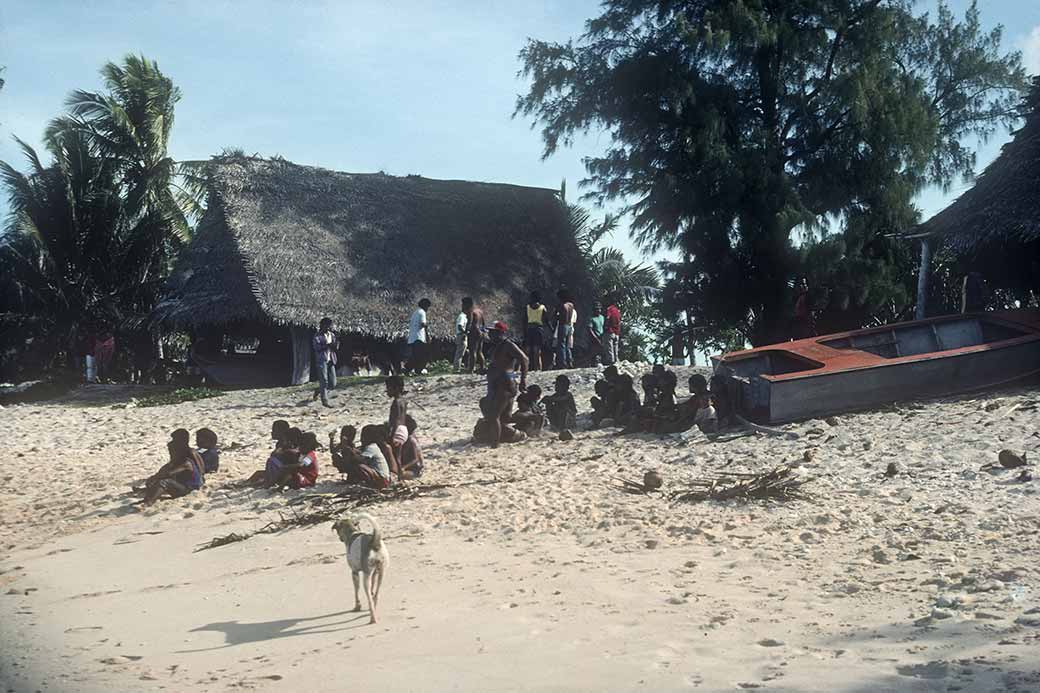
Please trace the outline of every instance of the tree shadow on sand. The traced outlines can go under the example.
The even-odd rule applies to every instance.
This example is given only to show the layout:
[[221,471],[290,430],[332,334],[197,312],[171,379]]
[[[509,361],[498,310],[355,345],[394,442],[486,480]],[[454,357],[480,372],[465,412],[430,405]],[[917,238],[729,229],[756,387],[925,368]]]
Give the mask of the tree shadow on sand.
[[[210,651],[245,644],[283,638],[317,634],[331,633],[368,625],[369,612],[341,611],[318,616],[284,619],[255,623],[233,621],[215,622],[192,629],[191,633],[211,631],[224,633],[225,644],[215,647],[176,651],[181,654]],[[331,622],[323,621],[352,613],[350,618]]]

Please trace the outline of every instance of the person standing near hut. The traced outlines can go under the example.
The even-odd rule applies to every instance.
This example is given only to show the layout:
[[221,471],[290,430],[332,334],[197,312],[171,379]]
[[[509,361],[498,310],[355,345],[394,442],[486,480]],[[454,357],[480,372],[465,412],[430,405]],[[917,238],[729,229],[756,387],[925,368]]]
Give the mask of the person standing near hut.
[[487,369],[483,350],[483,343],[485,339],[486,327],[485,318],[482,310],[474,302],[472,298],[467,297],[464,301],[468,301],[469,308],[468,341],[468,370],[472,373],[475,369],[479,372],[483,372]]
[[542,364],[542,352],[544,344],[544,330],[546,323],[547,308],[541,303],[539,292],[531,292],[529,301],[524,312],[524,348],[530,363],[530,370],[535,371],[541,370]]
[[604,364],[609,366],[617,363],[619,358],[619,346],[621,330],[621,314],[619,309],[614,302],[610,302],[606,311],[604,326],[605,332],[605,341]]
[[468,328],[472,307],[472,300],[467,297],[462,300],[462,309],[455,321],[455,339],[456,345],[453,363],[455,373],[461,373],[463,366],[465,357],[467,352],[468,340]]
[[410,350],[409,361],[406,370],[416,374],[426,374],[425,368],[429,358],[429,340],[427,320],[427,311],[431,305],[430,299],[424,298],[418,302],[418,307],[412,314],[409,321],[408,345]]
[[318,375],[319,387],[315,392],[312,401],[320,398],[322,403],[325,407],[331,407],[328,398],[328,392],[336,388],[336,370],[338,343],[338,339],[333,330],[333,322],[331,318],[325,317],[320,321],[318,333],[314,336],[312,344]]
[[963,279],[962,288],[961,313],[971,313],[984,311],[986,302],[986,290],[985,281],[982,275],[978,272],[973,272],[968,273]]
[[592,314],[588,321],[587,332],[591,354],[591,364],[598,367],[601,358],[605,356],[605,345],[604,341],[605,323],[605,317],[603,314],[601,303],[595,302],[592,310]]
[[562,289],[556,293],[559,301],[555,317],[556,321],[557,354],[557,368],[573,368],[572,342],[573,338],[575,313],[574,305],[566,291]]
[[793,338],[795,340],[804,339],[813,336],[812,315],[810,301],[810,294],[808,286],[807,279],[803,277],[799,281],[796,292],[796,301],[794,311],[794,317]]

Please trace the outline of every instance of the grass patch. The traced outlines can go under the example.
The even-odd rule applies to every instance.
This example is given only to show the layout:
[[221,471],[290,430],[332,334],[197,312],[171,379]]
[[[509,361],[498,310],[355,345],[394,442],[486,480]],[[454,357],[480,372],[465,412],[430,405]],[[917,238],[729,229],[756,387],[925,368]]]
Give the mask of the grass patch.
[[187,388],[179,388],[175,390],[142,398],[137,403],[137,407],[150,407],[176,404],[221,396],[225,395],[224,391],[206,387],[191,387]]

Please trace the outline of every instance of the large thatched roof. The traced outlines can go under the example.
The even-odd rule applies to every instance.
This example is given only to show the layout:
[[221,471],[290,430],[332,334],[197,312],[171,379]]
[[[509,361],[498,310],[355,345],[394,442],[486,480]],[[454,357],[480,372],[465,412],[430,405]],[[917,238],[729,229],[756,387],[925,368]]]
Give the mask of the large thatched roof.
[[920,226],[912,236],[939,237],[956,252],[972,252],[993,241],[1010,242],[1028,242],[1040,239],[1040,76],[1034,82],[1024,107],[1025,121],[1023,127],[1016,132],[1012,140],[1003,146],[1001,153],[979,176],[975,185],[942,211]]
[[568,230],[566,211],[556,191],[510,185],[336,172],[277,160],[233,156],[215,158],[209,166],[208,208],[189,247],[179,261],[156,315],[161,321],[187,326],[257,320],[314,327],[325,314],[333,318],[340,329],[383,337],[400,335],[419,298],[428,297],[432,302],[430,329],[435,337],[450,337],[461,297],[472,295],[491,318],[513,319],[530,290],[553,291],[563,284],[578,290],[587,284],[575,240]]

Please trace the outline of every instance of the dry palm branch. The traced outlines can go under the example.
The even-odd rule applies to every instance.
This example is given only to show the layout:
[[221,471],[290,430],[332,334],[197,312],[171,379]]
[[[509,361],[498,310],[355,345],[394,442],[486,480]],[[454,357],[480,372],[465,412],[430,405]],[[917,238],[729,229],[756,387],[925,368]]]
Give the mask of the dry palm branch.
[[798,476],[795,468],[785,465],[763,473],[737,473],[729,472],[716,476],[699,478],[683,489],[671,493],[669,499],[678,502],[699,502],[707,500],[764,500],[768,499],[783,500],[809,500],[811,496],[800,489],[809,479]]
[[[401,484],[387,489],[377,490],[358,485],[347,485],[342,491],[335,493],[311,493],[292,498],[287,503],[293,514],[290,518],[282,515],[278,521],[271,522],[255,531],[242,534],[234,533],[212,539],[196,548],[194,553],[242,541],[259,534],[270,534],[297,527],[305,527],[336,520],[351,510],[372,504],[420,498],[434,491],[476,485],[484,485],[513,482],[517,478],[503,479],[496,478],[453,484]],[[307,503],[313,508],[311,512],[297,512],[294,506]]]

